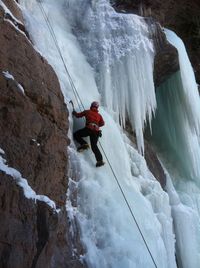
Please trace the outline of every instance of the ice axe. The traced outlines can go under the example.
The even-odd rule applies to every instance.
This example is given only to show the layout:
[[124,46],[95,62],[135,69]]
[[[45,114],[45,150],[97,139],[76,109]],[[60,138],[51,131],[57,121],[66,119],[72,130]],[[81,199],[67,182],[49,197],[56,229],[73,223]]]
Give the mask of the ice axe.
[[75,110],[74,105],[72,100],[69,101],[69,102],[72,106],[74,112]]

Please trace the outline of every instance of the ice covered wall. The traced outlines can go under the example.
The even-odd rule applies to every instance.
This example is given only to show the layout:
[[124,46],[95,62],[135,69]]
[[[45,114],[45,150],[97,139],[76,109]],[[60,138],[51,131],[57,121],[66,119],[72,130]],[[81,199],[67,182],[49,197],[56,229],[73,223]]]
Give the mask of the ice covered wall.
[[[92,100],[102,100],[103,106],[100,111],[106,121],[101,142],[108,158],[116,174],[139,224],[157,266],[157,267],[176,268],[174,249],[175,242],[172,227],[171,211],[167,194],[163,192],[160,186],[148,169],[144,160],[124,134],[118,122],[119,114],[123,123],[127,112],[137,134],[139,148],[143,148],[143,139],[142,130],[147,114],[150,118],[152,112],[155,108],[155,100],[152,71],[153,50],[151,42],[147,39],[148,31],[147,26],[141,18],[132,15],[128,16],[116,14],[107,1],[63,1],[44,0],[42,4],[54,29],[60,47],[70,73],[83,103],[87,108]],[[89,151],[81,155],[75,152],[75,148],[72,141],[70,152],[72,167],[77,169],[78,182],[69,181],[77,187],[78,197],[76,209],[72,207],[70,202],[66,208],[78,219],[81,231],[81,239],[86,251],[83,258],[91,268],[112,268],[155,267],[116,183],[108,163],[100,169],[95,169],[93,152]],[[66,73],[39,7],[36,1],[20,0],[23,7],[27,26],[36,47],[47,59],[54,68],[58,76],[67,104],[69,99],[74,99],[74,94],[68,80]],[[71,132],[79,125],[70,118]],[[88,34],[89,27],[94,21],[94,29]],[[84,35],[91,47],[84,42]],[[121,38],[123,33],[126,42]],[[93,59],[95,52],[97,57]],[[97,35],[102,35],[102,39]]]
[[[190,63],[183,43],[179,37],[173,32],[166,30],[166,35],[169,41],[177,48],[179,55],[180,71],[173,75],[165,82],[157,88],[157,103],[158,107],[155,119],[152,124],[153,134],[153,138],[164,164],[168,171],[168,191],[171,201],[176,237],[177,258],[181,267],[198,267],[200,262],[200,225],[199,214],[200,200],[200,166],[199,168],[200,158],[199,131],[200,115],[200,100],[197,86],[191,64]],[[172,183],[169,182],[171,179],[175,188],[173,191]]]
[[87,59],[95,71],[95,78],[101,97],[102,102],[113,115],[116,120],[119,120],[124,127],[128,119],[136,133],[138,148],[141,153],[144,149],[143,132],[144,125],[147,120],[151,123],[152,114],[156,107],[155,93],[153,79],[153,67],[154,51],[152,42],[149,38],[149,34],[148,27],[143,18],[132,14],[122,14],[116,13],[107,0],[92,1],[90,0],[81,0],[77,1],[71,0],[66,0],[66,15],[72,27],[73,32],[77,37],[84,53],[87,57]]

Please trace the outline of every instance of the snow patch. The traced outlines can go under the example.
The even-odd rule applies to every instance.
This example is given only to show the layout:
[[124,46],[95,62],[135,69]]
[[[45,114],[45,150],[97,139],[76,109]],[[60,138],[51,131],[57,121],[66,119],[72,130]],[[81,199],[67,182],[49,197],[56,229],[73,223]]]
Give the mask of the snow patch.
[[36,141],[36,139],[31,139],[31,140],[34,144],[35,142],[38,147],[41,145],[41,144]]
[[[6,160],[1,156],[0,157],[0,170],[6,174],[11,176],[16,181],[17,185],[18,185],[23,188],[24,194],[26,198],[45,202],[46,204],[52,208],[57,212],[59,212],[59,210],[56,210],[56,206],[55,202],[51,200],[51,199],[44,195],[37,195],[34,190],[30,187],[26,179],[22,177],[21,173],[15,169],[11,167],[10,167],[6,164]],[[2,148],[1,150],[0,152],[3,152]]]
[[4,150],[0,148],[0,154],[4,155],[5,154]]
[[15,81],[16,84],[20,92],[22,92],[25,96],[25,92],[24,89],[21,84],[20,84],[14,79],[13,75],[12,75],[7,71],[3,71],[2,73],[6,79],[7,77],[8,81],[9,79]]
[[12,13],[2,1],[3,0],[0,0],[0,6],[2,6],[3,10],[4,8],[5,13],[10,15],[15,22],[16,20],[16,23],[24,25],[23,24],[23,23],[15,17]]
[[12,21],[8,19],[4,19],[4,21],[6,21],[12,25],[15,29],[15,30],[21,34],[23,34],[26,39],[31,43],[30,40],[29,40],[24,32],[18,28],[19,27],[15,25]]
[[8,71],[4,71],[2,72],[4,76],[8,79],[14,80],[14,78]]

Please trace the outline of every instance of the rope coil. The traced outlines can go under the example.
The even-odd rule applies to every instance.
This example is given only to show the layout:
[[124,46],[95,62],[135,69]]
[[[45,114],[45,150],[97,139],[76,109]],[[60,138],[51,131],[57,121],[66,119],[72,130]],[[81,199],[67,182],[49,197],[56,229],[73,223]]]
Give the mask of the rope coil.
[[[40,0],[36,0],[42,13],[45,20],[47,24],[47,26],[53,39],[60,56],[64,66],[66,73],[67,73],[70,84],[74,93],[74,95],[80,110],[82,109],[85,110],[84,106],[77,90],[75,86],[71,76],[66,65],[65,61],[60,48],[54,31],[52,27],[48,17],[44,9]],[[100,147],[108,163],[112,173],[119,188],[121,192],[126,204],[135,223],[138,229],[144,243],[150,256],[155,267],[158,268],[158,267],[152,254],[147,243],[139,225],[129,203],[121,186],[117,177],[109,160],[103,147],[99,141],[100,145]]]

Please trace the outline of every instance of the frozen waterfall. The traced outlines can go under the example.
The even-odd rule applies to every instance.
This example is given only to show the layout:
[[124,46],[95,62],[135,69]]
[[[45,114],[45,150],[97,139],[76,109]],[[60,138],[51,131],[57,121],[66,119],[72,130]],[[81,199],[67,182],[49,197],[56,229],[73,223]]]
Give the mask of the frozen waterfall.
[[[135,15],[116,13],[107,0],[40,0],[54,31],[62,54],[79,95],[85,107],[88,107],[93,100],[101,100],[102,106],[100,111],[106,122],[101,143],[123,189],[158,268],[175,268],[175,235],[177,236],[177,248],[179,263],[183,260],[188,264],[187,268],[198,268],[197,261],[199,257],[200,245],[194,235],[200,237],[197,213],[197,203],[194,202],[193,189],[199,199],[198,181],[198,169],[195,169],[198,161],[198,145],[199,122],[197,118],[199,99],[192,95],[196,100],[196,104],[193,108],[187,98],[190,94],[184,89],[185,96],[182,105],[186,105],[187,111],[183,113],[180,124],[183,135],[175,148],[177,152],[174,156],[181,168],[184,164],[183,154],[179,151],[183,143],[188,143],[184,152],[185,156],[190,148],[188,166],[192,165],[192,169],[185,168],[195,180],[189,180],[191,192],[179,198],[172,183],[177,184],[176,180],[170,179],[172,175],[164,161],[168,182],[167,186],[169,195],[163,191],[149,170],[143,157],[139,153],[123,131],[123,127],[128,120],[136,133],[138,149],[142,153],[144,149],[143,132],[146,121],[150,123],[156,108],[156,99],[153,81],[153,66],[154,52],[153,45],[149,37],[148,27],[143,18]],[[95,169],[94,156],[90,150],[82,154],[77,154],[73,141],[69,150],[72,168],[77,170],[78,181],[74,181],[73,177],[68,181],[77,187],[77,207],[71,207],[70,201],[66,206],[71,216],[78,219],[81,232],[81,240],[85,248],[84,258],[89,268],[147,268],[155,267],[116,183],[108,163],[100,169]],[[71,99],[75,100],[73,91],[55,45],[37,1],[33,0],[19,0],[22,6],[27,28],[34,43],[35,48],[44,56],[53,67],[58,76],[64,97],[67,105]],[[163,130],[166,140],[173,150],[174,135],[173,131]],[[70,136],[74,129],[81,127],[84,122],[74,121],[70,115]],[[159,115],[168,117],[162,113],[162,100],[157,96]],[[192,240],[189,239],[189,226],[194,219],[193,225]],[[185,85],[187,81],[179,74],[175,78]],[[187,253],[184,250],[187,243],[191,246]],[[174,233],[172,215],[175,221],[175,233]],[[186,231],[188,240],[182,239]],[[187,187],[186,184],[182,183],[181,188]]]
[[120,121],[121,125],[125,126],[128,119],[136,133],[138,148],[140,152],[144,150],[143,131],[145,123],[148,119],[151,123],[152,114],[155,110],[156,106],[155,92],[153,80],[153,67],[154,51],[152,42],[149,38],[148,26],[141,17],[129,14],[119,14],[114,11],[108,0],[94,1],[79,0],[74,5],[74,0],[67,0],[66,5],[67,17],[87,59],[95,71],[95,76],[98,88],[101,95],[102,104],[108,109],[116,121]]
[[[200,195],[200,157],[199,134],[200,112],[200,102],[198,90],[191,64],[190,63],[183,43],[179,37],[171,31],[166,30],[166,35],[169,42],[177,48],[179,56],[180,70],[157,88],[157,104],[158,108],[156,114],[155,119],[152,124],[153,139],[162,160],[169,173],[168,175],[168,191],[172,208],[176,238],[177,257],[180,265],[185,268],[190,267],[198,267],[200,262]],[[171,178],[175,189],[172,187]]]

